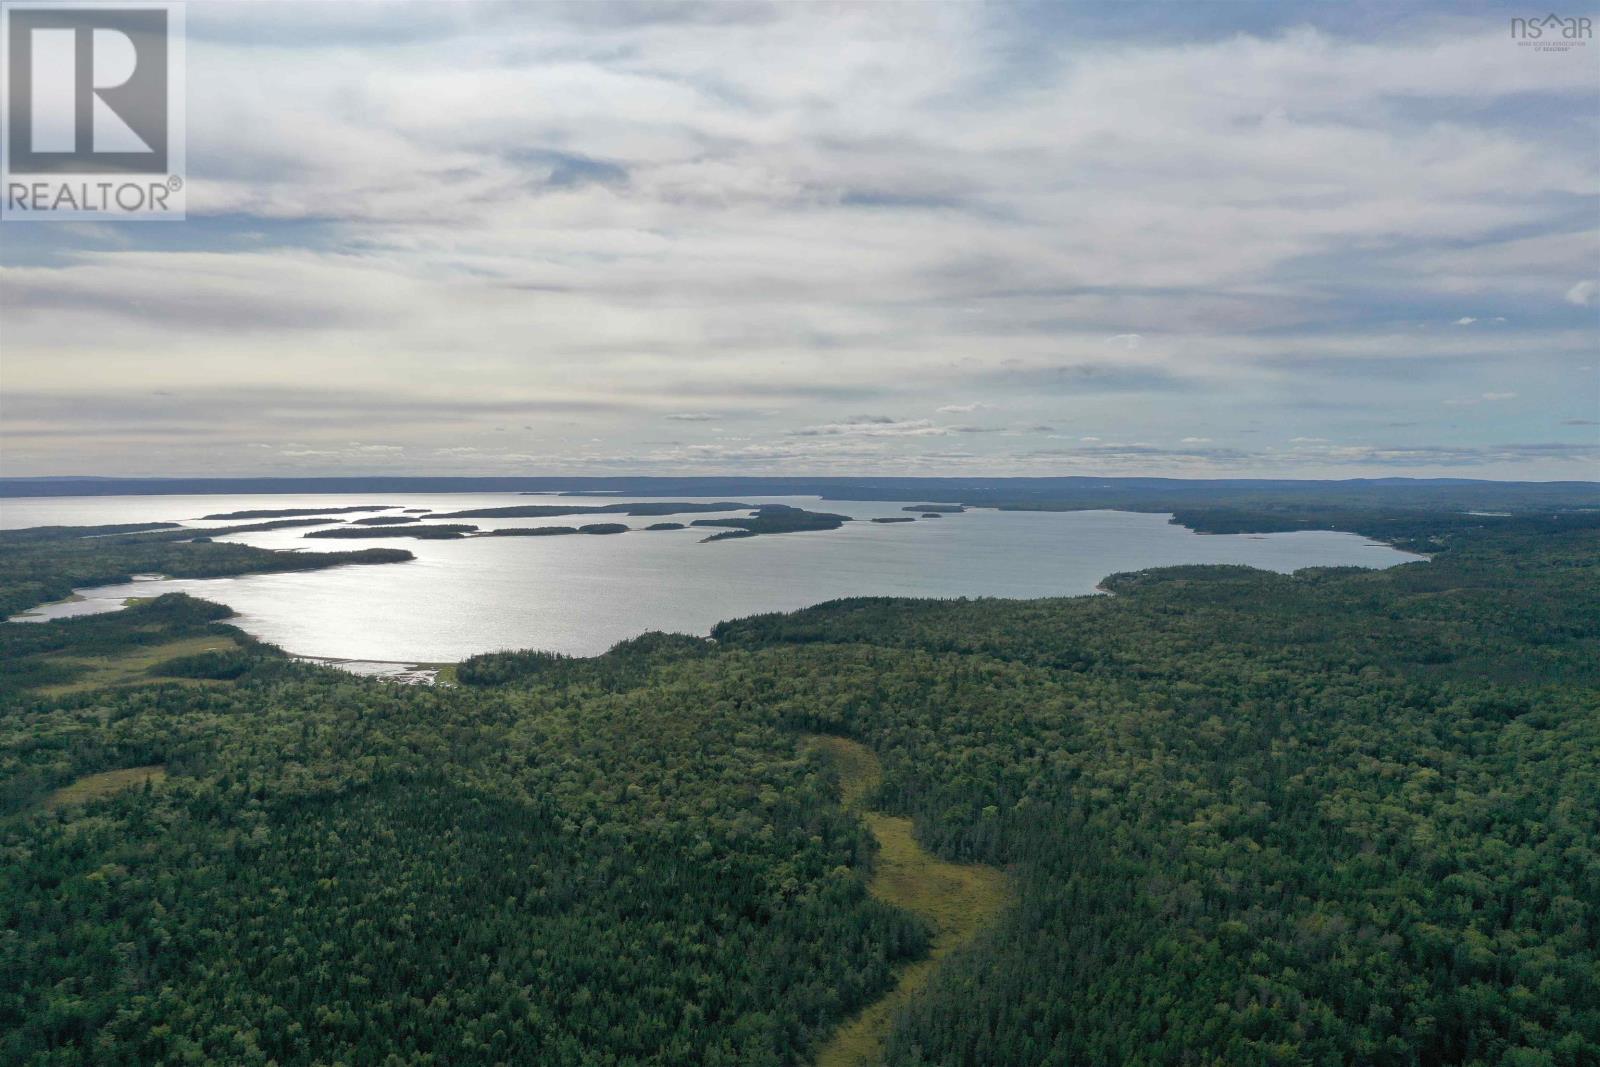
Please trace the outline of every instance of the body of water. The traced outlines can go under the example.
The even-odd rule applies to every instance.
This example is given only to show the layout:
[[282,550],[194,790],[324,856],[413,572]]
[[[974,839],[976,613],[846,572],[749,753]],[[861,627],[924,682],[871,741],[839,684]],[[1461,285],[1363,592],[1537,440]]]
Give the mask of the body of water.
[[[769,535],[701,544],[709,530],[643,531],[650,523],[720,516],[696,515],[463,519],[482,528],[620,522],[634,528],[627,534],[427,541],[401,537],[351,541],[303,538],[307,527],[231,536],[227,539],[267,548],[329,551],[384,546],[409,549],[414,562],[207,580],[151,580],[78,592],[85,599],[45,609],[43,618],[117,608],[125,598],[182,592],[226,604],[239,613],[233,624],[292,653],[345,660],[413,663],[444,662],[491,650],[528,647],[589,656],[650,629],[705,635],[717,621],[763,612],[790,610],[848,596],[1028,598],[1092,593],[1106,574],[1176,564],[1231,563],[1284,572],[1311,566],[1353,565],[1385,567],[1421,558],[1347,533],[1307,532],[1260,535],[1197,535],[1160,515],[1112,511],[1015,512],[981,509],[908,523],[876,524],[864,519],[905,516],[905,502],[820,501],[812,497],[757,497],[746,503],[783,503],[859,518],[837,530]],[[242,510],[382,505],[439,512],[523,504],[592,504],[651,499],[475,494],[413,494],[12,498],[0,501],[0,528],[179,520],[196,528],[227,524],[198,517]]]

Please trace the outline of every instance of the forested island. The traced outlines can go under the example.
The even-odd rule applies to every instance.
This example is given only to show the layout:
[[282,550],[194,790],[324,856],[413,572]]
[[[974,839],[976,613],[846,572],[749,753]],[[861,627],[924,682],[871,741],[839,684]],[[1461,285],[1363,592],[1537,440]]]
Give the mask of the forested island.
[[[226,624],[227,608],[171,595],[110,615],[0,627],[0,850],[6,858],[0,886],[0,1062],[45,1065],[139,1062],[789,1065],[852,1049],[891,1065],[1072,1063],[1589,1065],[1600,1053],[1600,511],[1514,507],[1498,518],[1424,509],[1341,511],[1346,526],[1432,556],[1383,571],[1322,567],[1287,576],[1236,567],[1179,567],[1108,577],[1109,597],[936,601],[856,599],[725,623],[710,638],[649,634],[590,660],[527,652],[477,656],[458,665],[456,687],[404,687],[293,661]],[[198,576],[410,558],[406,552],[285,553],[193,540],[193,529],[0,533],[0,604],[20,608],[142,571]],[[873,882],[885,867],[919,878],[886,836],[896,818],[930,855],[992,888],[971,938],[917,973],[949,931]],[[1270,527],[1287,512],[1242,500],[1207,520]],[[873,1012],[912,973],[924,975],[893,1013]]]
[[402,537],[433,540],[443,540],[458,539],[477,532],[479,528],[471,524],[453,524],[443,523],[427,525],[419,523],[415,525],[393,526],[344,526],[310,531],[303,535],[307,538],[352,539]]
[[572,515],[604,515],[655,516],[688,513],[718,512],[750,509],[752,505],[736,502],[722,501],[709,503],[671,502],[640,502],[590,506],[576,505],[520,505],[484,508],[433,514],[433,518],[483,518],[550,517]]
[[198,528],[190,528],[190,532],[209,535],[260,532],[289,528],[338,524],[344,521],[340,519],[320,517],[318,518],[289,518],[231,525],[224,527]]
[[724,528],[724,532],[713,534],[703,540],[709,542],[734,538],[805,531],[823,531],[837,529],[850,520],[849,516],[830,513],[814,512],[789,505],[767,504],[759,507],[743,518],[692,520],[690,525],[697,527]]
[[595,523],[577,527],[567,526],[553,526],[522,528],[506,528],[484,531],[477,535],[488,537],[521,536],[553,536],[583,534],[592,535],[610,535],[628,532],[630,528],[626,524],[612,523]]
[[272,509],[247,510],[201,516],[203,520],[227,520],[285,518],[318,515],[336,515],[393,510],[393,506],[349,506],[345,507]]
[[575,526],[543,526],[541,527],[517,527],[501,528],[482,531],[478,536],[491,537],[536,536],[555,536],[576,534],[580,532]]

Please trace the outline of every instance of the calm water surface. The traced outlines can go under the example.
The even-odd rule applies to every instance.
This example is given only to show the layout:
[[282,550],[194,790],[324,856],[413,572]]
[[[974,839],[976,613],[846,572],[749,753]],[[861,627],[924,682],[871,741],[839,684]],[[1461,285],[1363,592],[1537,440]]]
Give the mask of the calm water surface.
[[[1051,513],[980,510],[902,524],[849,523],[839,530],[783,534],[702,544],[706,529],[647,532],[642,527],[660,521],[688,522],[709,515],[457,519],[487,528],[620,521],[635,529],[623,535],[424,541],[400,537],[353,541],[303,539],[308,527],[233,536],[227,539],[272,549],[335,550],[382,546],[408,548],[415,562],[211,580],[153,580],[83,591],[84,601],[50,607],[47,617],[117,608],[125,598],[179,591],[226,604],[240,614],[232,623],[295,654],[355,660],[412,663],[451,661],[488,650],[531,647],[589,656],[649,629],[704,634],[718,621],[756,613],[795,609],[844,596],[1029,597],[1087,594],[1109,573],[1176,564],[1235,563],[1283,572],[1325,565],[1390,566],[1420,558],[1350,534],[1325,532],[1205,537],[1169,523],[1165,515],[1104,511]],[[199,521],[201,515],[242,510],[380,505],[448,511],[522,504],[711,499],[627,497],[580,498],[510,494],[344,494],[326,495],[103,497],[0,500],[0,528],[175,520],[196,527],[226,523]],[[821,501],[813,497],[747,497],[746,503],[780,502],[861,518],[904,516],[904,502]]]

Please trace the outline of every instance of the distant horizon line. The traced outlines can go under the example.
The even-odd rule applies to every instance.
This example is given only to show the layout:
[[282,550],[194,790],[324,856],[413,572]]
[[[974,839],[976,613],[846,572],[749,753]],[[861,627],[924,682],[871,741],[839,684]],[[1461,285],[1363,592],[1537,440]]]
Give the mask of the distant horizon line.
[[1179,475],[1003,474],[904,475],[900,474],[738,474],[676,473],[672,474],[276,474],[225,475],[0,475],[0,496],[6,496],[7,486],[76,483],[111,485],[122,483],[325,483],[342,482],[519,483],[716,482],[746,482],[840,484],[868,482],[921,483],[1078,483],[1093,482],[1207,484],[1392,484],[1396,483],[1579,486],[1600,487],[1600,479],[1548,479],[1405,475],[1360,476],[1343,478],[1254,475],[1188,476]]

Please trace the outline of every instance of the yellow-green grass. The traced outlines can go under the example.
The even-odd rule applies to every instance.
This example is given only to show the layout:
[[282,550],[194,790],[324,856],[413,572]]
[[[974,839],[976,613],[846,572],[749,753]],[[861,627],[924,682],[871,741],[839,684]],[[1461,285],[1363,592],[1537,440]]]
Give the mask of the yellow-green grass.
[[156,764],[110,771],[85,776],[50,794],[43,802],[44,808],[53,809],[72,804],[80,804],[128,789],[142,786],[147,781],[157,784],[166,777],[165,765]]
[[859,812],[879,844],[877,863],[868,889],[876,898],[919,915],[934,928],[928,957],[902,968],[895,988],[845,1023],[818,1055],[817,1067],[862,1067],[881,1062],[884,1043],[895,1015],[932,978],[945,955],[971,941],[1009,903],[1011,893],[1004,874],[991,866],[948,863],[925,850],[915,839],[911,819],[860,809],[881,780],[881,768],[875,755],[864,746],[844,738],[819,735],[813,742],[830,757],[839,775],[844,806]]
[[826,754],[841,782],[841,802],[848,810],[859,810],[868,794],[880,784],[882,777],[881,765],[875,754],[865,746],[843,737],[827,735],[816,735],[810,739],[815,746]]
[[98,656],[76,656],[64,655],[51,658],[60,663],[84,668],[85,672],[71,682],[38,688],[38,693],[47,696],[62,696],[115,685],[146,684],[158,681],[200,684],[206,680],[154,678],[148,672],[155,666],[168,660],[209,651],[230,651],[240,647],[232,637],[218,635],[184,638],[158,644],[132,647],[114,654]]

